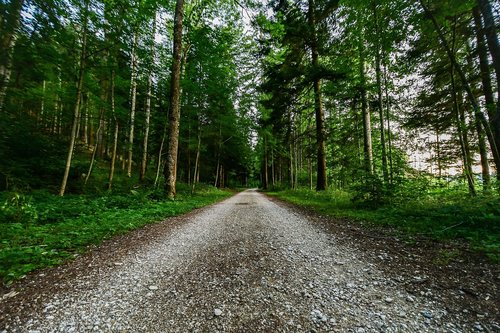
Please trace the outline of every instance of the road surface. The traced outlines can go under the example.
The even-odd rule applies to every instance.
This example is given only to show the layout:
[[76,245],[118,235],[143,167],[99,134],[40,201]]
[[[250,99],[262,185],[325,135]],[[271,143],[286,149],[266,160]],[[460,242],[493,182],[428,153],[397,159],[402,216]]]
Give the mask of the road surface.
[[[355,248],[339,240],[338,235],[329,233],[309,221],[309,217],[250,189],[220,203],[179,218],[174,225],[168,221],[157,226],[149,240],[140,244],[128,244],[126,250],[107,250],[106,261],[85,259],[83,264],[76,261],[64,268],[61,279],[47,283],[38,296],[14,302],[19,295],[13,296],[0,323],[0,332],[471,332],[496,330],[495,314],[486,314],[474,321],[459,313],[448,313],[446,297],[440,301],[439,290],[431,290],[432,297],[425,293],[409,293],[404,283],[387,275],[376,262],[367,259]],[[55,279],[53,275],[44,279]]]

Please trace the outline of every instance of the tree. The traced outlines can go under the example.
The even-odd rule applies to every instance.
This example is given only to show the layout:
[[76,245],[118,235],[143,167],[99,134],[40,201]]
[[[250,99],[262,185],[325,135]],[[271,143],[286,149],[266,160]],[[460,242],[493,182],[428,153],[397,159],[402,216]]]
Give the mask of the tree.
[[[316,76],[313,78],[314,100],[314,105],[316,121],[317,154],[317,180],[316,191],[325,190],[327,186],[326,169],[325,139],[324,118],[324,112],[322,102],[320,77]],[[318,43],[316,30],[317,18],[316,8],[314,0],[308,0],[308,21],[311,32],[310,40],[311,58],[311,65],[313,70],[317,70],[319,64],[318,60],[319,56],[317,43]]]
[[[492,149],[494,155],[497,173],[497,179],[500,179],[500,160],[500,45],[498,38],[496,26],[493,17],[492,9],[489,0],[478,0],[479,7],[484,21],[484,35],[485,35],[492,59],[496,77],[497,87],[497,103],[496,112],[491,112],[491,127],[493,128],[494,140],[494,145]],[[488,131],[487,125],[482,121],[483,125]],[[490,140],[490,146],[492,143],[490,138]]]
[[89,4],[89,0],[85,0],[82,10],[82,22],[81,41],[80,62],[78,66],[78,71],[77,88],[75,101],[73,115],[73,123],[72,123],[70,140],[66,164],[62,181],[59,192],[60,197],[64,195],[71,166],[75,144],[78,122],[83,91],[83,86],[87,53],[87,43]]
[[168,197],[172,199],[176,196],[177,157],[179,140],[178,142],[180,118],[180,83],[181,69],[182,47],[182,33],[183,11],[184,0],[177,0],[175,9],[174,22],[173,56],[170,95],[170,108],[168,137],[169,137],[167,152],[167,161],[164,172],[165,176],[165,191]]
[[7,89],[9,84],[12,70],[12,57],[17,38],[17,32],[21,19],[21,13],[24,4],[24,0],[13,0],[8,4],[1,4],[7,8],[7,12],[2,14],[2,16],[5,14],[1,21],[0,32],[1,36],[0,41],[0,113],[3,111]]
[[[445,51],[453,68],[459,76],[462,86],[466,93],[475,115],[484,127],[489,141],[491,150],[495,158],[495,162],[498,163],[498,152],[495,135],[491,128],[489,123],[480,109],[479,105],[468,80],[462,67],[458,62],[452,48],[451,49],[435,17],[429,7],[421,0],[420,3],[427,16],[432,22],[440,44]],[[497,164],[497,170],[500,165]]]

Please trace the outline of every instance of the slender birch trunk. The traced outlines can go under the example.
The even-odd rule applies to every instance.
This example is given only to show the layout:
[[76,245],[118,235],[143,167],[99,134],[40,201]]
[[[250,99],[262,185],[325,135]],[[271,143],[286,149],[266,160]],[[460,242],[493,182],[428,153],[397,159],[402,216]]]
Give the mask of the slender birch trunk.
[[191,193],[193,194],[195,191],[195,187],[197,182],[197,178],[199,173],[199,164],[201,145],[201,127],[199,124],[198,129],[198,138],[196,154],[195,161],[195,165],[193,174],[192,187]]
[[131,81],[130,96],[131,100],[130,119],[129,135],[128,146],[127,153],[128,151],[127,164],[127,176],[131,177],[132,173],[133,145],[134,141],[135,119],[136,106],[137,88],[137,58],[138,36],[138,31],[135,31],[134,35],[134,39],[132,48],[131,59]]
[[381,71],[381,33],[379,25],[377,1],[375,1],[373,6],[376,31],[376,40],[375,63],[376,86],[377,90],[377,109],[379,114],[380,134],[380,139],[382,158],[382,170],[385,184],[389,182],[389,178],[387,156],[387,152],[385,132],[385,118],[383,108],[382,88]]
[[143,144],[143,154],[141,163],[140,176],[140,180],[144,181],[147,167],[148,149],[148,144],[150,127],[151,107],[152,97],[153,75],[153,71],[155,59],[155,45],[156,23],[156,12],[153,16],[153,26],[151,38],[151,47],[150,52],[151,64],[151,68],[148,77],[147,88],[145,118],[145,124]]
[[85,178],[84,185],[86,185],[89,179],[92,172],[95,161],[96,153],[97,155],[98,146],[102,144],[103,143],[99,143],[99,138],[102,134],[101,133],[103,129],[103,124],[102,119],[104,115],[104,108],[101,108],[101,111],[99,117],[99,125],[96,131],[96,144],[93,148],[93,151],[91,156],[91,160],[87,174]]
[[360,57],[359,72],[361,80],[361,102],[363,125],[363,133],[364,141],[363,139],[364,162],[365,169],[369,175],[373,175],[374,171],[373,155],[371,129],[371,116],[367,101],[366,82],[365,65],[364,52],[361,40],[360,45]]
[[43,80],[42,87],[42,95],[40,111],[40,115],[38,121],[38,125],[45,129],[45,123],[44,119],[45,109],[45,104],[46,86],[46,80]]
[[115,165],[117,156],[118,140],[119,128],[119,124],[118,120],[116,116],[115,105],[115,72],[113,69],[111,76],[111,95],[110,99],[111,105],[111,111],[114,121],[114,127],[113,144],[109,175],[108,182],[108,189],[110,190],[112,187],[115,169]]
[[76,99],[73,114],[73,123],[71,133],[70,141],[64,174],[59,193],[59,196],[64,196],[71,166],[76,136],[77,126],[79,116],[79,112],[82,96],[83,86],[83,82],[85,71],[85,64],[87,41],[88,17],[89,4],[89,0],[85,0],[85,7],[83,27],[82,34],[82,44],[80,56],[79,73],[78,78]]

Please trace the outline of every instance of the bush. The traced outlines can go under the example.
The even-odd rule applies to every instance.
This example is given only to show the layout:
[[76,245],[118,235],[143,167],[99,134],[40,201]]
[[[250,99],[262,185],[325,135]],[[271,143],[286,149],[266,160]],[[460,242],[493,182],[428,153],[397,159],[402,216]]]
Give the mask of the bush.
[[3,223],[19,223],[23,224],[35,222],[38,218],[38,214],[36,209],[32,203],[31,197],[16,193],[11,193],[13,194],[7,195],[7,198],[0,207],[0,221]]

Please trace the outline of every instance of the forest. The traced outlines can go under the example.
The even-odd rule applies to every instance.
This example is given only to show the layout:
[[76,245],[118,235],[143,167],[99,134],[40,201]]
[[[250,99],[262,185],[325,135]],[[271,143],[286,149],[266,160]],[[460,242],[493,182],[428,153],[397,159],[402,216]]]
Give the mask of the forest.
[[163,1],[145,0],[4,0],[0,1],[0,277],[6,283],[40,267],[54,265],[111,236],[218,201],[241,188],[258,187],[272,195],[324,214],[392,228],[408,234],[439,239],[459,239],[495,261],[500,260],[500,85],[500,6],[492,0],[190,0]]

